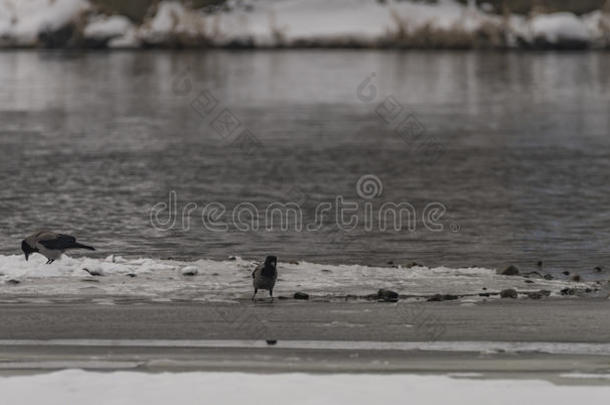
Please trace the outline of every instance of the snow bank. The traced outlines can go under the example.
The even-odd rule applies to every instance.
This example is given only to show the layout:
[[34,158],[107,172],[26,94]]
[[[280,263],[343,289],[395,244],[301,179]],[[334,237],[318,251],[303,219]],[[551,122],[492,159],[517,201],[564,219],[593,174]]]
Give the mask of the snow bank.
[[109,41],[117,39],[113,44],[125,47],[132,47],[137,45],[135,34],[135,27],[127,17],[121,16],[106,16],[101,15],[90,18],[90,19],[83,32],[85,39],[95,41],[102,45],[106,45]]
[[592,403],[605,403],[610,393],[610,386],[583,386],[579,385],[559,386],[546,381],[532,380],[498,380],[468,379],[463,376],[427,376],[403,374],[322,374],[314,375],[293,373],[267,375],[257,374],[209,372],[167,373],[152,374],[133,372],[120,372],[106,373],[77,370],[66,370],[47,374],[0,377],[0,390],[4,404],[70,404],[129,404],[164,405],[169,403],[192,404],[204,403],[219,404],[348,404],[352,405],[378,403],[448,404],[461,405],[493,403],[498,405],[520,403],[538,403],[558,405],[580,403],[583,398]]
[[533,18],[531,22],[531,28],[535,39],[539,40],[541,39],[551,44],[557,44],[563,42],[576,42],[587,43],[591,41],[590,34],[584,21],[572,13],[565,12],[542,15],[538,15]]
[[41,33],[56,31],[76,21],[82,13],[90,9],[90,3],[85,0],[0,0],[0,36],[8,39],[14,45],[24,46],[36,44]]
[[[544,46],[548,47],[589,46],[610,47],[610,16],[600,10],[580,17],[568,12],[538,15],[527,17],[515,15],[503,16],[491,13],[489,7],[478,8],[472,1],[467,6],[454,0],[439,0],[435,2],[412,1],[340,0],[284,0],[228,1],[222,7],[194,10],[177,1],[164,0],[154,4],[149,18],[139,26],[135,26],[124,16],[101,16],[97,14],[95,6],[84,0],[0,0],[0,44],[27,46],[39,45],[40,35],[70,26],[77,31],[69,44],[81,46],[137,47],[142,46],[256,46],[263,47],[286,46],[349,46],[454,47],[493,47]],[[82,23],[84,13],[89,15],[88,23]]]
[[[219,261],[203,259],[193,262],[186,262],[146,258],[129,260],[115,255],[104,259],[64,257],[50,265],[46,265],[44,257],[34,254],[27,263],[22,255],[0,256],[0,297],[6,301],[30,295],[41,297],[72,295],[116,296],[121,295],[153,299],[221,300],[249,299],[252,293],[251,272],[258,263],[241,259]],[[576,283],[564,280],[547,280],[540,278],[530,278],[527,285],[522,277],[497,275],[494,269],[481,268],[373,267],[357,265],[328,265],[304,262],[296,263],[279,262],[278,267],[279,279],[275,289],[276,296],[291,296],[297,291],[304,291],[315,297],[340,297],[344,299],[346,295],[365,296],[376,292],[381,288],[391,289],[405,295],[428,296],[435,294],[471,294],[480,299],[478,293],[498,292],[506,288],[514,288],[522,292],[547,289],[557,296],[562,288],[593,288],[600,287],[592,283]]]
[[205,20],[199,12],[185,8],[181,3],[174,1],[162,1],[158,6],[157,11],[152,20],[144,24],[141,28],[139,34],[141,38],[150,44],[167,44],[177,41],[198,40],[203,41]]

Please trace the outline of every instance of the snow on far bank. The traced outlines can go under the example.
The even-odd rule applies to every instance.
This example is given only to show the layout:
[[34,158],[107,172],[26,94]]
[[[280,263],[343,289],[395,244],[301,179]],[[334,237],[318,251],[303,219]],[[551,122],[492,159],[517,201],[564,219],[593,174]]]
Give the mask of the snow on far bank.
[[101,44],[107,44],[111,47],[122,48],[133,48],[139,46],[139,41],[136,34],[136,28],[126,16],[106,16],[100,15],[91,17],[83,32],[85,38],[89,40],[97,41]]
[[198,38],[202,41],[205,36],[203,31],[205,22],[202,14],[196,11],[188,9],[183,5],[176,1],[163,1],[159,3],[156,13],[152,19],[144,24],[140,29],[139,36],[151,44],[160,44],[175,41],[178,37],[185,38]]
[[[485,23],[499,22],[499,17],[489,15],[477,9],[467,8],[453,0],[440,0],[438,4],[404,1],[399,2],[389,1],[385,4],[372,0],[335,0],[331,2],[324,0],[287,0],[281,1],[263,0],[249,3],[250,7],[235,7],[229,12],[211,14],[204,14],[197,11],[185,10],[176,3],[169,1],[162,2],[151,26],[159,20],[164,21],[163,27],[167,29],[167,12],[171,7],[175,26],[171,32],[165,31],[164,35],[172,35],[184,31],[194,34],[193,30],[180,21],[188,21],[190,25],[197,26],[208,41],[216,46],[223,46],[235,43],[246,43],[256,46],[270,46],[304,44],[351,44],[374,45],[382,41],[400,40],[407,35],[415,35],[422,30],[438,30],[442,31],[455,30],[473,33]],[[143,38],[150,41],[149,34],[143,30]],[[157,42],[160,37],[153,35],[152,40]]]
[[90,3],[85,0],[0,0],[0,37],[11,39],[14,44],[21,46],[35,45],[39,35],[43,33],[56,31],[76,21],[82,13],[90,9]]
[[[149,12],[150,16],[140,25],[135,25],[124,16],[101,16],[95,6],[84,0],[0,0],[0,45],[37,46],[41,33],[52,33],[72,23],[75,30],[82,30],[83,46],[129,47],[150,46],[308,46],[356,46],[455,47],[586,46],[610,47],[610,15],[600,10],[581,16],[568,12],[527,16],[494,14],[488,7],[477,8],[472,1],[467,6],[454,0],[440,0],[433,2],[388,0],[384,2],[373,0],[281,0],[229,1],[219,9],[194,10],[177,1],[164,0],[154,4]],[[51,43],[59,47],[69,42],[63,37]]]
[[[105,259],[64,257],[50,265],[46,265],[44,257],[34,254],[27,263],[22,255],[0,256],[0,298],[15,297],[32,295],[49,297],[65,295],[117,296],[122,295],[152,299],[223,300],[249,299],[252,293],[251,272],[257,263],[239,258],[223,261],[203,259],[192,262],[144,258],[138,259],[127,259],[117,256],[110,256]],[[298,291],[305,292],[315,297],[344,297],[348,295],[364,296],[375,293],[381,288],[390,289],[404,295],[425,296],[436,294],[471,294],[478,298],[479,293],[498,292],[503,289],[514,288],[521,292],[547,290],[558,296],[562,288],[597,288],[594,283],[577,283],[565,280],[548,280],[537,278],[526,279],[520,276],[500,276],[495,270],[483,268],[372,267],[357,265],[328,265],[303,262],[296,263],[278,262],[279,277],[275,290],[275,296],[291,296]]]
[[533,18],[531,22],[532,33],[535,38],[541,38],[552,44],[556,44],[563,41],[579,41],[584,43],[588,42],[592,39],[584,21],[572,13],[564,12],[556,13],[543,15],[539,15]]
[[164,405],[169,403],[198,404],[205,398],[205,403],[234,404],[348,404],[353,405],[383,402],[445,405],[449,402],[456,405],[484,404],[492,402],[498,405],[520,403],[535,403],[559,405],[572,405],[586,398],[587,402],[604,403],[610,394],[610,386],[596,385],[556,385],[546,381],[526,379],[510,380],[469,379],[462,376],[452,377],[439,375],[385,374],[257,374],[217,372],[152,373],[132,372],[90,372],[75,369],[35,375],[0,376],[0,389],[4,403],[29,405],[43,403],[48,405],[81,404],[129,404]]

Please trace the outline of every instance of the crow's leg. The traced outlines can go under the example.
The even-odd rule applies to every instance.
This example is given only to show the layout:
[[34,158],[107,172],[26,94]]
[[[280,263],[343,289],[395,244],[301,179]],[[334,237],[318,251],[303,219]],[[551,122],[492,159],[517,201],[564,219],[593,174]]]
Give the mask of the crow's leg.
[[55,261],[52,259],[47,259],[49,260],[45,263],[47,264],[51,264]]
[[257,293],[258,289],[255,288],[255,289],[254,293],[252,297],[252,301],[255,302],[255,297]]
[[270,298],[271,296],[271,302],[275,301],[274,300],[272,293],[273,291],[271,288],[269,291]]

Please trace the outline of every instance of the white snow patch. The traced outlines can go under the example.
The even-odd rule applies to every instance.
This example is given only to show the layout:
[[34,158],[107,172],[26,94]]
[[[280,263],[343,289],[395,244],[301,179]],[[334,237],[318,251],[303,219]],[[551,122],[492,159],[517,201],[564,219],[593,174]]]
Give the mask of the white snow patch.
[[186,8],[183,4],[176,1],[163,1],[158,4],[157,11],[152,20],[142,26],[139,33],[140,37],[151,43],[162,43],[169,40],[178,35],[182,36],[195,37],[203,36],[203,27],[204,21],[203,14],[197,11]]
[[517,380],[474,380],[444,376],[426,376],[407,374],[330,374],[316,375],[297,373],[275,374],[257,374],[210,372],[162,373],[155,374],[123,371],[110,373],[90,372],[72,369],[45,374],[9,376],[0,377],[0,389],[3,401],[8,404],[38,404],[57,405],[86,403],[91,405],[102,404],[128,404],[165,405],[169,403],[192,404],[200,403],[205,397],[205,403],[232,404],[339,404],[357,405],[383,402],[429,404],[447,404],[448,399],[455,405],[492,403],[499,405],[519,403],[546,403],[556,405],[572,405],[586,398],[587,402],[605,403],[610,393],[610,386],[558,386],[546,381],[521,379]]
[[127,29],[123,35],[112,39],[110,41],[108,44],[108,47],[113,48],[137,48],[140,46],[141,42],[135,27],[130,27],[132,28]]
[[591,40],[590,34],[584,22],[574,14],[569,12],[559,12],[561,13],[544,14],[538,15],[533,18],[531,22],[531,26],[534,38],[543,38],[550,43],[554,44],[563,41],[578,41],[587,42]]
[[130,30],[133,30],[133,25],[127,17],[121,16],[95,16],[88,23],[84,30],[84,37],[99,40],[106,40],[117,37],[120,37]]
[[192,276],[197,275],[199,271],[198,267],[194,266],[186,266],[181,269],[181,274],[187,276]]
[[0,0],[0,35],[11,38],[19,45],[33,45],[36,41],[39,34],[48,30],[52,31],[60,29],[77,18],[83,12],[90,9],[90,3],[85,0]]
[[608,44],[610,40],[610,14],[602,12],[598,10],[584,15],[582,17],[583,22],[587,28],[592,38],[596,42],[601,46]]

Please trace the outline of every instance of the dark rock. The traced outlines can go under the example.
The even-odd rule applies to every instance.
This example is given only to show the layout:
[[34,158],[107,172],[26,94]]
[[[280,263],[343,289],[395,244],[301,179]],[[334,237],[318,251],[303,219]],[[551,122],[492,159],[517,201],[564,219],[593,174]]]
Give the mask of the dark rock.
[[524,277],[525,277],[529,278],[533,276],[537,278],[543,278],[543,276],[540,272],[536,271],[532,271],[525,274]]
[[134,273],[129,273],[125,275],[129,277],[131,278],[134,278],[138,276]]
[[309,299],[309,295],[307,293],[301,292],[296,292],[293,297],[294,299],[299,300],[307,300]]
[[509,276],[519,275],[520,273],[519,269],[515,266],[513,265],[509,265],[508,267],[503,270],[498,272],[498,274],[502,275]]
[[561,296],[562,295],[575,295],[576,291],[574,288],[565,288],[560,291]]
[[235,261],[236,259],[236,257],[234,256],[229,256],[228,259],[228,261]]
[[290,298],[291,297],[283,296],[279,296],[278,299],[281,300],[285,300]]
[[398,293],[394,291],[385,289],[379,289],[377,293],[377,299],[386,302],[397,302],[399,297]]
[[530,284],[535,282],[531,280],[524,280],[524,282]]
[[486,291],[487,289],[487,287],[484,287],[481,289]]
[[549,290],[540,290],[539,292],[544,295],[548,297],[549,296],[551,295],[551,291]]
[[364,299],[371,300],[377,300],[378,298],[378,294],[369,294],[363,298],[366,298]]
[[569,271],[563,271],[562,274],[567,276],[571,274],[570,273]]
[[435,302],[451,300],[457,300],[459,297],[457,295],[447,294],[436,294],[427,299],[427,301],[431,302]]
[[21,283],[21,281],[16,279],[10,279],[6,281],[7,284],[16,285]]
[[516,290],[511,288],[507,289],[505,289],[500,292],[500,297],[503,298],[513,298],[513,299],[517,298],[518,294]]
[[537,264],[538,267],[542,267],[543,266],[543,262],[542,261],[538,261]]
[[480,293],[477,295],[484,297],[489,297],[492,295],[489,293]]
[[331,270],[327,269],[322,269],[321,272],[329,273],[333,272]]
[[597,272],[602,272],[603,270],[603,268],[599,266],[597,266],[593,269]]
[[571,280],[575,282],[579,282],[583,281],[582,277],[581,276],[577,274],[577,275],[572,276]]
[[419,267],[423,267],[423,265],[419,263],[415,262],[412,262],[405,265],[406,268]]
[[99,279],[89,278],[83,278],[85,279],[82,279],[79,281],[86,282],[99,283]]
[[277,340],[266,340],[266,343],[269,345],[273,345],[277,344]]
[[550,274],[545,274],[543,278],[546,280],[550,280],[554,279],[552,275]]
[[539,299],[541,299],[546,296],[546,295],[539,291],[535,292],[531,292],[527,293],[528,298],[536,300]]
[[591,293],[592,291],[592,289],[590,288],[586,288],[585,291],[587,293]]
[[387,264],[390,265],[394,265],[394,262],[392,261],[388,261]]

